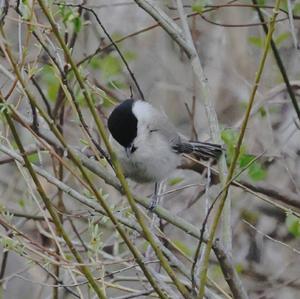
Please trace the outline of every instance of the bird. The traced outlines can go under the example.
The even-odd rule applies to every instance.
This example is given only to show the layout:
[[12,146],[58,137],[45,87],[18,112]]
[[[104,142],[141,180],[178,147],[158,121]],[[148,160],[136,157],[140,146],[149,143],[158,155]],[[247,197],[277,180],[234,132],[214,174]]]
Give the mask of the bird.
[[113,109],[108,118],[107,124],[110,135],[110,143],[122,167],[125,176],[136,182],[141,183],[160,182],[169,176],[181,163],[181,154],[193,154],[198,159],[217,159],[221,156],[223,149],[222,145],[205,142],[190,141],[178,133],[175,127],[169,120],[166,114],[157,109],[148,102],[142,100],[130,98],[123,101]]

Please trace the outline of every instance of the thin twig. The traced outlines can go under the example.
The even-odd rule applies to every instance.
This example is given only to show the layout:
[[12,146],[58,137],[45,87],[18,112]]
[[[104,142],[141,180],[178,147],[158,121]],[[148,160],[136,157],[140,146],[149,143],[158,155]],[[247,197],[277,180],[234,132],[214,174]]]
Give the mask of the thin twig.
[[[145,221],[143,216],[136,203],[130,191],[124,176],[120,165],[115,154],[112,149],[107,136],[104,125],[97,112],[94,107],[92,99],[89,92],[86,87],[77,67],[72,58],[69,50],[65,44],[60,34],[56,24],[52,16],[49,12],[43,0],[38,0],[39,3],[45,15],[52,26],[53,32],[64,52],[71,66],[78,83],[82,90],[85,100],[94,119],[98,130],[110,155],[114,170],[124,190],[130,206],[137,220],[141,226],[146,239],[151,245],[160,261],[162,266],[166,271],[174,283],[176,287],[185,298],[189,298],[189,293],[185,286],[180,282],[158,245],[155,241],[151,232]],[[80,164],[77,164],[85,179],[89,184],[93,192],[96,196],[102,206],[106,211],[110,218],[116,226],[121,235],[124,239],[143,269],[144,272],[154,289],[159,293],[161,297],[165,298],[165,295],[158,286],[151,275],[145,267],[141,260],[141,256],[140,255],[128,239],[126,233],[121,229],[123,228],[117,226],[118,222],[112,213],[106,202],[95,187]]]
[[[36,175],[35,171],[33,169],[31,164],[26,155],[23,156],[24,162],[33,180],[36,185],[37,189],[55,224],[56,228],[60,233],[63,237],[70,250],[76,259],[80,263],[84,263],[81,257],[77,251],[74,247],[68,236],[64,230],[58,217],[51,204],[51,202],[47,196],[39,180]],[[106,297],[102,290],[94,279],[91,272],[86,266],[82,266],[81,269],[84,274],[99,297],[105,299]],[[20,151],[23,155],[25,151],[17,132],[13,123],[6,110],[4,114],[12,132],[15,140]],[[1,98],[2,104],[5,99]]]
[[295,49],[298,50],[299,50],[299,47],[295,30],[295,28],[293,16],[293,7],[291,1],[292,0],[287,0],[288,9],[288,13],[290,25],[290,29],[294,44]]
[[5,17],[7,16],[9,8],[9,0],[6,0],[2,1],[1,13],[0,18],[0,23],[2,27],[4,25]]
[[106,29],[98,16],[95,11],[91,8],[86,7],[81,4],[69,4],[57,3],[53,3],[56,5],[62,5],[70,7],[77,7],[81,9],[83,9],[91,13],[95,18],[97,22],[102,29],[105,34],[118,53],[125,66],[133,81],[138,91],[141,98],[141,99],[145,101],[145,99],[144,95],[134,74],[131,70],[128,63],[117,44],[112,38],[111,36]]
[[[82,195],[81,194],[57,179],[40,167],[33,165],[34,171],[46,179],[49,183],[53,184],[58,188],[81,203],[98,213],[105,215],[107,214],[87,197]],[[199,232],[197,228],[179,217],[173,215],[169,212],[161,207],[156,207],[154,211],[159,217],[174,225],[188,234],[200,240]],[[234,265],[229,263],[230,258],[221,246],[214,243],[213,250],[219,252],[223,259],[220,259],[220,263],[225,263],[222,267],[226,272],[224,272],[224,277],[230,281],[232,280],[235,285],[239,284],[237,274]],[[82,163],[92,171],[97,174],[102,176],[99,167],[96,162],[85,159],[82,155]],[[130,228],[141,232],[141,231],[137,224],[118,214],[115,215],[120,222]],[[0,150],[18,161],[22,163],[22,158],[18,155],[0,144]],[[185,275],[189,276],[189,272],[183,267],[172,259],[172,255],[169,256],[169,251],[165,251],[166,247],[162,246],[163,251],[179,269],[182,270]],[[149,208],[150,200],[145,199],[135,196],[136,201],[143,205],[144,207]],[[225,275],[227,272],[234,273],[234,275],[229,277],[230,276]],[[206,235],[204,239],[206,242]],[[92,164],[96,164],[93,167]]]
[[[284,81],[286,85],[287,90],[291,100],[296,113],[299,120],[300,122],[300,109],[293,88],[292,88],[284,65],[276,45],[273,39],[271,39],[271,46],[276,62],[281,73]],[[264,17],[259,7],[257,5],[256,9],[259,17],[262,22],[264,22]],[[268,34],[268,26],[265,24],[263,24],[263,29],[266,35]],[[257,4],[257,0],[252,0],[253,4]]]
[[204,293],[207,276],[208,265],[209,261],[211,246],[212,248],[213,241],[222,212],[227,198],[229,187],[228,183],[232,180],[239,156],[241,147],[250,115],[251,111],[254,101],[256,93],[264,68],[273,33],[275,29],[275,21],[277,16],[279,12],[278,9],[280,4],[280,0],[276,0],[275,8],[274,8],[272,17],[271,17],[269,25],[268,35],[266,36],[265,45],[262,56],[260,60],[254,83],[253,84],[250,96],[242,125],[237,142],[232,160],[226,180],[226,187],[222,197],[216,214],[209,232],[209,237],[205,251],[205,261],[201,270],[200,277],[200,286],[199,293],[196,299],[201,299],[204,297]]
[[246,220],[244,218],[242,221],[245,223],[259,234],[275,243],[276,243],[287,248],[294,253],[300,255],[300,250],[297,249],[279,240],[277,240],[268,235],[264,233],[258,229],[253,225]]

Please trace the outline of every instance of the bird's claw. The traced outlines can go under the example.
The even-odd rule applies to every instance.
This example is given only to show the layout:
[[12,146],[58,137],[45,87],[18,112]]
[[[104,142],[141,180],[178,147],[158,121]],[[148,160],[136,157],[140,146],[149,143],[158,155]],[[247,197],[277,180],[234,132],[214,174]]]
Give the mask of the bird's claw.
[[148,208],[150,211],[153,211],[156,207],[158,204],[158,197],[159,196],[156,195],[152,196],[151,201]]

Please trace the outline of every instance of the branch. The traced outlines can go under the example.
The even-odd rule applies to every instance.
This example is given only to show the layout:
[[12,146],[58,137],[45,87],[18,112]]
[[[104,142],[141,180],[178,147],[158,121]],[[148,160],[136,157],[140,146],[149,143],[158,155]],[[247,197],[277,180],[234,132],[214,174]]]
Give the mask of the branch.
[[205,251],[204,256],[205,260],[203,264],[205,266],[201,269],[200,278],[200,286],[199,293],[196,299],[202,299],[204,295],[205,286],[207,277],[208,264],[209,262],[210,252],[213,242],[214,236],[216,232],[219,221],[227,198],[229,187],[228,183],[232,180],[239,156],[241,147],[250,115],[251,111],[254,101],[256,93],[264,68],[273,33],[275,29],[275,21],[279,11],[280,0],[276,0],[275,8],[274,8],[272,16],[270,20],[268,34],[265,41],[265,45],[263,53],[259,63],[258,70],[256,74],[255,79],[250,96],[244,118],[237,142],[232,160],[226,180],[226,187],[224,190],[223,195],[221,199],[220,204],[212,224],[210,228],[209,237]]
[[[56,178],[42,168],[32,164],[32,167],[35,172],[44,178],[51,184],[55,186],[60,190],[64,192],[82,204],[88,207],[94,211],[103,215],[107,216],[106,212],[95,203],[89,198],[81,194],[80,193]],[[236,284],[237,286],[241,283],[238,277],[231,259],[218,242],[215,242],[213,248],[217,257],[223,265],[221,266],[224,271],[224,275],[229,284]],[[200,239],[200,236],[197,228],[179,217],[172,215],[166,210],[160,207],[156,207],[154,212],[160,217],[175,225],[195,238]],[[170,260],[173,266],[175,266],[188,278],[190,278],[190,274],[185,265],[180,261],[176,257],[166,246],[162,245],[159,239],[161,233],[155,236],[155,241],[159,243],[164,253]],[[82,153],[78,152],[82,159],[83,164],[96,174],[102,174],[101,166],[94,161],[87,159]],[[123,217],[117,212],[115,216],[119,222],[131,229],[135,230],[141,234],[143,233],[139,226],[133,221],[128,220],[128,218]],[[14,160],[19,162],[24,167],[26,166],[20,155],[6,147],[0,144],[0,151],[4,153]],[[151,200],[139,198],[135,195],[135,199],[144,206],[148,208]],[[121,191],[121,187],[115,178],[115,184]],[[172,217],[173,221],[170,221]],[[229,276],[228,273],[232,273]]]
[[[124,190],[130,206],[143,231],[145,238],[150,244],[160,261],[163,268],[168,274],[177,288],[184,298],[189,298],[189,293],[185,286],[180,282],[159,247],[156,243],[150,230],[144,219],[143,215],[137,206],[131,193],[122,171],[122,169],[112,148],[107,137],[105,127],[95,108],[90,94],[76,65],[71,56],[71,54],[68,48],[64,42],[60,34],[54,19],[50,13],[43,0],[38,0],[38,2],[48,20],[51,25],[54,34],[63,50],[67,60],[71,66],[77,81],[83,93],[85,100],[96,124],[98,130],[109,153],[114,170]],[[80,164],[77,164],[85,179],[89,184],[93,192],[103,207],[108,213],[112,220],[114,217],[109,207],[92,183],[90,179]],[[155,290],[159,293],[162,298],[166,297],[158,287],[150,273],[146,269],[145,274],[151,283]],[[122,231],[122,237],[127,238],[126,234],[120,227],[119,232]],[[139,260],[141,259],[136,252],[135,257]],[[128,244],[132,245],[130,241],[128,240]],[[145,269],[144,264],[141,264]],[[74,155],[74,160],[76,160]]]
[[[180,0],[177,1],[178,10],[183,27],[184,35],[177,29],[173,20],[165,17],[165,14],[157,7],[152,4],[147,0],[142,1],[140,0],[135,0],[135,2],[156,20],[160,25],[185,52],[189,58],[194,72],[194,74],[201,87],[201,97],[203,100],[208,120],[211,138],[213,142],[221,144],[220,131],[216,112],[212,104],[210,92],[207,81],[208,81],[204,73],[200,59],[196,49],[194,45],[182,4]],[[230,200],[227,200],[224,216],[223,234],[224,240],[227,245],[229,252],[231,252],[231,225]],[[227,169],[225,158],[223,155],[218,163],[221,181],[224,186]]]
[[4,24],[5,18],[8,12],[9,8],[9,0],[5,0],[3,1],[2,2],[1,12],[0,19],[0,25],[3,26]]
[[[82,153],[74,148],[64,149],[67,153],[68,157],[71,159],[69,151],[76,153],[78,159],[81,164],[92,172],[99,177],[104,180],[104,182],[112,186],[116,189],[121,193],[124,194],[124,190],[116,178],[109,173],[105,167],[93,160],[88,158]],[[180,217],[174,215],[167,210],[162,207],[158,206],[154,208],[153,213],[155,213],[162,219],[173,225],[184,232],[199,240],[201,239],[199,229],[190,223]],[[49,130],[40,129],[38,133],[42,138],[57,148],[61,146]],[[150,202],[151,200],[142,197],[137,194],[133,194],[134,200],[145,208],[149,210]],[[226,251],[220,247],[217,243],[214,243],[213,250],[221,250],[226,257],[227,255]],[[26,122],[26,118],[22,117],[22,121],[20,122],[21,117],[19,114],[16,119],[22,126]],[[234,264],[232,264],[228,271],[236,272]],[[203,239],[204,242],[207,242],[207,236],[208,235],[204,234]],[[74,196],[68,187],[65,192],[70,192],[70,196]],[[116,214],[115,216],[121,223],[125,224]],[[229,279],[224,272],[224,277],[226,280]],[[237,280],[240,283],[237,272],[236,274]],[[222,264],[222,259],[218,261]],[[27,130],[31,127],[26,126]],[[224,265],[224,269],[228,266]],[[228,256],[228,260],[230,259]]]
[[[29,100],[36,107],[40,114],[44,119],[47,123],[52,132],[60,142],[63,148],[63,151],[68,150],[70,158],[75,164],[78,168],[87,183],[90,190],[95,196],[100,205],[102,206],[116,228],[132,253],[145,275],[148,279],[150,283],[156,291],[160,296],[162,298],[167,298],[161,290],[151,274],[144,264],[141,253],[138,250],[133,244],[127,235],[127,234],[120,225],[115,217],[106,201],[91,181],[89,176],[78,159],[76,155],[68,146],[64,139],[59,130],[53,121],[48,115],[40,106],[29,90],[28,86],[22,76],[14,60],[6,40],[4,38],[3,42],[6,44],[0,46],[6,54],[15,72],[16,76],[20,83],[24,92]],[[12,113],[13,114],[17,115],[17,113],[12,106],[8,106]]]
[[[78,252],[73,245],[67,234],[64,229],[56,212],[51,203],[51,201],[46,194],[30,162],[27,156],[18,134],[12,120],[9,115],[7,110],[4,110],[3,112],[11,130],[17,145],[23,157],[24,163],[30,174],[36,186],[37,190],[41,197],[55,225],[56,229],[65,241],[70,250],[79,264],[84,262],[82,258]],[[94,279],[92,274],[88,268],[88,267],[82,265],[80,268],[83,273],[100,299],[105,299],[106,297],[103,291],[98,284]],[[5,102],[1,94],[1,102],[5,104]]]
[[140,87],[134,74],[131,70],[128,63],[125,58],[117,44],[112,38],[102,23],[100,19],[96,13],[92,8],[89,8],[80,4],[68,4],[58,3],[54,3],[54,5],[58,5],[61,6],[61,5],[69,7],[77,7],[81,9],[85,10],[91,13],[92,13],[98,24],[101,28],[107,37],[118,53],[125,66],[133,81],[140,95],[141,99],[145,101],[145,98],[143,93]]
[[[276,45],[273,39],[271,39],[270,44],[271,42],[271,46],[276,62],[281,73],[284,81],[286,85],[287,90],[293,105],[295,111],[300,122],[300,109],[293,89],[290,83],[285,67],[283,63]],[[259,18],[262,23],[263,29],[266,35],[268,34],[268,27],[264,22],[264,17],[259,7],[257,5],[255,8],[258,14]],[[257,0],[252,0],[253,4],[257,4]],[[292,26],[293,22],[290,22],[291,26]]]
[[[299,216],[294,209],[300,209],[300,203],[298,194],[284,190],[278,188],[264,183],[260,183],[255,185],[247,181],[243,181],[233,180],[231,184],[236,187],[242,189],[247,192],[266,202],[267,202],[286,212],[290,212],[292,210],[293,213],[295,213],[295,216],[300,217]],[[199,161],[193,159],[185,163],[179,167],[183,169],[188,169],[196,172],[203,175],[203,171],[208,167],[205,164]],[[212,167],[211,170],[211,184],[214,185],[219,183],[219,173],[216,169]],[[286,208],[266,198],[256,194],[256,192],[260,193],[281,202],[288,207]]]

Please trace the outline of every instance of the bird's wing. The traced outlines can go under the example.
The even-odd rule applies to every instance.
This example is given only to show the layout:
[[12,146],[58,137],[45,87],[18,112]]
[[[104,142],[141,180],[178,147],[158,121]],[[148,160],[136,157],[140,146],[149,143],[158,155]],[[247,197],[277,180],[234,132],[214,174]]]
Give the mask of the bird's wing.
[[166,115],[162,113],[158,112],[155,118],[152,118],[156,120],[154,121],[152,125],[154,129],[157,128],[157,129],[163,137],[167,139],[171,146],[180,143],[181,139],[179,135],[176,130],[175,126],[171,123]]

